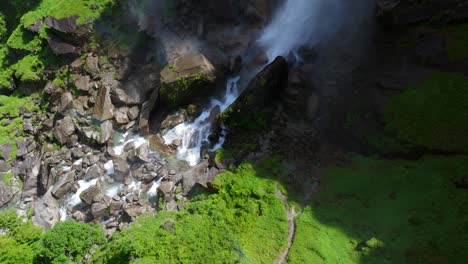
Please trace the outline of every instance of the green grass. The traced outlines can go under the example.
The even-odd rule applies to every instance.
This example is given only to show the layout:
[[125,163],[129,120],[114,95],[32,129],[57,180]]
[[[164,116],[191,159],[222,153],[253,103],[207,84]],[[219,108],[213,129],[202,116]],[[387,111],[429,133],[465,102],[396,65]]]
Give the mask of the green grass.
[[461,74],[451,73],[435,72],[432,76],[415,87],[404,92],[392,98],[387,107],[385,118],[388,130],[394,132],[402,140],[421,146],[432,149],[447,151],[468,151],[468,139],[467,135],[468,127],[468,78]]
[[468,169],[468,156],[442,157],[432,156],[416,161],[389,161],[360,157],[355,157],[351,168],[334,168],[329,170],[312,205],[308,206],[296,220],[297,227],[295,240],[288,259],[289,263],[462,263],[468,258],[468,217],[468,192],[455,188],[453,181],[465,176]]
[[271,173],[271,171],[256,164],[244,163],[234,172],[227,172],[218,176],[213,184],[214,193],[210,194],[206,193],[195,197],[186,205],[185,209],[177,213],[160,213],[155,217],[145,217],[140,219],[127,230],[114,236],[114,240],[102,251],[95,256],[97,263],[127,263],[130,259],[138,263],[272,263],[286,244],[288,230],[284,207],[281,200],[275,196],[275,182],[259,178],[266,176],[262,173]]
[[448,37],[447,44],[447,50],[450,60],[455,62],[464,60],[468,58],[468,24],[463,24],[459,25],[455,25],[449,27],[445,30]]

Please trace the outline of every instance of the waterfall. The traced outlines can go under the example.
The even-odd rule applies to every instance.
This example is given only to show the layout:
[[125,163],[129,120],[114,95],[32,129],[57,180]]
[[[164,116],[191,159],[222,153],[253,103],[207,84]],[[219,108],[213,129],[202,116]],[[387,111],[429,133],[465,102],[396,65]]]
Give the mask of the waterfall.
[[258,41],[259,45],[264,48],[271,62],[277,56],[288,56],[290,52],[296,53],[300,47],[306,45],[313,46],[336,32],[338,28],[339,19],[342,8],[341,0],[286,0],[278,10],[270,24],[265,28]]
[[166,144],[170,144],[176,139],[181,140],[177,155],[177,159],[184,160],[190,165],[193,166],[199,163],[201,159],[200,152],[204,144],[208,142],[208,138],[210,134],[213,123],[213,114],[221,113],[225,110],[235,101],[239,94],[237,85],[240,77],[235,77],[227,79],[226,92],[224,96],[221,100],[213,98],[210,104],[200,115],[195,121],[182,123],[169,130],[166,131],[162,134]]

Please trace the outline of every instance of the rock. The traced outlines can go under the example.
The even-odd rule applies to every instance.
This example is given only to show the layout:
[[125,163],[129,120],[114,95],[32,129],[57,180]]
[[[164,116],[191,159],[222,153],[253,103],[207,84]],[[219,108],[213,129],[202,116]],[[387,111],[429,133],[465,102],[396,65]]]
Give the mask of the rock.
[[81,71],[83,67],[84,63],[82,59],[80,58],[78,58],[72,62],[70,66],[71,66],[71,68],[75,71]]
[[206,162],[203,162],[193,167],[186,172],[182,174],[182,177],[184,193],[186,195],[191,191],[195,184],[199,184],[205,187],[208,187],[208,183],[211,183],[219,172],[215,169],[211,170],[207,170],[207,166]]
[[129,119],[127,114],[128,110],[128,108],[126,107],[121,107],[123,108],[119,108],[115,111],[114,112],[114,117],[117,123],[120,124],[125,124],[129,122]]
[[61,96],[60,105],[60,111],[64,111],[67,107],[73,100],[73,97],[71,93],[70,92],[66,92]]
[[81,52],[80,48],[74,46],[70,44],[63,41],[63,40],[56,36],[53,37],[48,39],[47,40],[47,41],[52,51],[55,55],[75,54],[79,54]]
[[42,18],[40,19],[38,19],[35,23],[28,26],[27,27],[28,30],[36,33],[39,32],[39,31],[42,27],[43,26],[43,22]]
[[140,146],[132,151],[128,158],[129,161],[134,163],[138,163],[138,162],[142,163],[146,163],[151,161],[149,157],[149,145],[146,143],[145,143]]
[[105,204],[101,203],[94,203],[91,207],[91,212],[93,216],[95,219],[99,219],[104,216],[108,215],[108,208]]
[[137,119],[139,114],[139,110],[138,106],[133,106],[135,107],[132,107],[128,110],[127,115],[128,113],[128,118],[133,121]]
[[47,230],[53,227],[60,219],[59,204],[55,198],[51,195],[51,189],[49,189],[43,197],[37,202],[33,208],[33,215],[32,220],[33,224],[40,226]]
[[125,94],[125,99],[124,103],[127,105],[139,105],[145,102],[154,91],[159,89],[159,74],[160,69],[159,65],[155,64],[146,64],[146,65],[135,67],[138,70],[130,71],[128,75],[130,78],[124,78],[122,81],[119,93]]
[[120,201],[120,198],[118,201],[114,199],[113,198],[111,202],[110,200],[110,204],[109,209],[111,214],[114,215],[118,215],[118,211],[122,208],[122,201]]
[[159,95],[159,90],[154,90],[152,94],[151,95],[149,100],[143,103],[140,116],[139,123],[139,129],[141,134],[143,135],[147,135],[150,133],[149,124],[150,115],[154,107]]
[[133,220],[136,220],[138,216],[139,216],[145,212],[144,208],[138,205],[124,205],[123,208],[125,214]]
[[23,124],[23,131],[26,132],[34,132],[34,128],[32,124],[31,123],[30,119],[24,119]]
[[89,205],[93,204],[93,199],[97,196],[102,194],[101,185],[99,182],[94,185],[83,191],[80,195],[80,199],[84,202]]
[[58,182],[54,185],[51,191],[52,195],[57,199],[61,199],[63,197],[69,192],[73,185],[76,174],[73,170],[60,178]]
[[242,57],[240,56],[234,56],[236,57],[232,57],[229,64],[229,69],[230,73],[234,74],[238,74],[241,70],[242,66]]
[[85,76],[79,75],[75,75],[73,76],[75,84],[75,85],[78,90],[84,91],[88,91],[90,86],[90,77],[86,75]]
[[113,158],[114,168],[115,180],[121,182],[130,175],[129,164],[128,164],[126,159],[122,157],[118,156]]
[[77,24],[76,21],[78,18],[78,16],[73,16],[65,18],[60,19],[56,19],[52,17],[49,16],[45,18],[45,23],[51,28],[57,31],[64,33],[69,33],[76,34],[83,30],[83,26]]
[[152,149],[159,151],[162,155],[167,156],[168,156],[172,155],[173,151],[170,147],[166,145],[164,140],[160,134],[155,134],[157,135],[151,135],[149,138],[150,145]]
[[176,212],[178,211],[178,207],[176,202],[173,200],[165,204],[165,208],[167,212]]
[[76,220],[76,221],[83,222],[86,220],[86,216],[80,211],[77,211],[72,214],[72,218]]
[[33,198],[40,194],[38,185],[39,181],[39,175],[41,171],[41,161],[42,155],[31,155],[26,158],[24,162],[25,169],[23,189],[22,196],[23,199],[28,198]]
[[108,121],[104,121],[106,122],[101,123],[100,127],[101,135],[99,142],[100,143],[102,144],[105,143],[111,139],[114,133],[112,122]]
[[462,179],[456,182],[455,181],[455,185],[457,188],[464,189],[468,189],[468,177],[466,177]]
[[11,151],[12,148],[11,143],[7,142],[0,145],[0,155],[2,159],[7,160],[8,160],[10,155]]
[[166,181],[168,182],[163,182],[159,188],[159,190],[160,190],[165,194],[171,194],[173,192],[175,184],[171,181]]
[[6,172],[10,171],[10,167],[5,161],[0,159],[0,172]]
[[92,162],[93,165],[87,169],[85,176],[85,179],[90,179],[99,177],[103,175],[104,174],[102,170],[98,164],[96,163],[98,162]]
[[[86,57],[85,66],[85,70],[94,77],[94,76],[98,75],[100,70],[99,67],[99,58],[96,56],[91,56],[93,55]],[[110,90],[109,91],[110,93]]]
[[[236,124],[241,120],[248,118],[256,119],[256,114],[261,112],[274,101],[281,99],[284,91],[288,84],[288,66],[286,60],[282,57],[277,57],[272,63],[267,66],[251,80],[248,86],[242,92],[235,102],[223,112],[223,123],[232,129],[235,134]],[[240,129],[244,129],[242,127],[236,126]]]
[[0,208],[4,206],[10,202],[14,195],[13,189],[4,183],[5,182],[0,181]]
[[61,144],[65,144],[69,138],[74,132],[75,130],[74,123],[72,117],[68,116],[66,116],[61,120],[57,121],[57,124],[53,131],[54,135]]
[[216,70],[212,63],[201,53],[194,53],[190,54],[184,54],[174,59],[173,63],[162,70],[161,75],[161,83],[172,83],[177,81],[177,78],[195,74],[202,73],[208,77],[214,79]]
[[102,86],[100,90],[98,96],[94,109],[94,114],[97,119],[102,120],[108,120],[113,118],[114,114],[114,107],[111,100],[110,95],[110,90],[106,86]]
[[185,111],[181,111],[181,112],[171,115],[167,116],[165,120],[161,123],[161,129],[169,129],[174,127],[186,121],[185,118]]

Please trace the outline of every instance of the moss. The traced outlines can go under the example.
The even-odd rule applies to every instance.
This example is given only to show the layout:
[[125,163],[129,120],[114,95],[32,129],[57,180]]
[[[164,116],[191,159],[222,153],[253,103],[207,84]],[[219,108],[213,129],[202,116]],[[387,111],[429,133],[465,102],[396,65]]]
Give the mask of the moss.
[[74,16],[78,16],[77,24],[82,24],[89,20],[98,19],[106,7],[115,3],[115,0],[76,0],[72,1],[68,0],[43,0],[36,9],[25,14],[21,19],[21,24],[24,26],[28,26],[34,24],[39,19],[49,16],[59,19]]
[[401,139],[427,148],[446,151],[468,151],[468,137],[465,135],[468,130],[468,78],[461,74],[437,72],[413,89],[409,89],[401,94],[394,97],[390,102],[387,107],[385,118],[389,130],[395,133]]
[[468,258],[468,222],[465,216],[468,211],[468,192],[455,188],[453,181],[464,176],[468,166],[468,156],[453,157],[426,157],[418,161],[388,160],[378,160],[355,156],[351,168],[330,168],[323,180],[321,187],[313,202],[296,220],[296,233],[295,240],[288,258],[288,263],[457,263]]
[[13,67],[13,68],[15,72],[15,76],[21,81],[36,81],[41,80],[42,77],[42,73],[44,69],[44,65],[42,61],[40,59],[38,55],[33,55],[31,54],[26,56],[17,62]]
[[7,35],[7,27],[5,19],[5,17],[0,11],[0,42],[1,44],[6,37]]
[[238,157],[239,153],[222,148],[221,148],[217,150],[216,149],[215,158],[214,156],[215,163],[219,164],[222,163],[223,160],[236,159],[234,158]]
[[199,71],[198,73],[190,75],[177,77],[175,81],[171,83],[167,83],[163,84],[160,90],[160,95],[162,100],[171,108],[175,109],[189,103],[193,97],[197,96],[197,93],[207,85],[208,79],[206,75]]
[[9,37],[6,44],[9,48],[26,51],[33,52],[39,51],[42,47],[43,43],[39,36],[29,31],[23,27],[22,26],[18,26]]
[[12,179],[14,176],[15,175],[11,172],[7,172],[3,177],[2,182],[11,187],[13,184]]

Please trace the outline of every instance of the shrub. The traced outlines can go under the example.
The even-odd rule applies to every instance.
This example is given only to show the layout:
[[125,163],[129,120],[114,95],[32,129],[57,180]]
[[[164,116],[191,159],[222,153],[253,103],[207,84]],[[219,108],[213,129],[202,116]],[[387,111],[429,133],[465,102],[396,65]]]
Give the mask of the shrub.
[[96,245],[100,245],[106,242],[105,236],[100,227],[94,224],[86,224],[74,221],[59,222],[57,225],[46,233],[40,243],[38,251],[38,259],[47,263],[65,263],[80,262],[87,253]]

